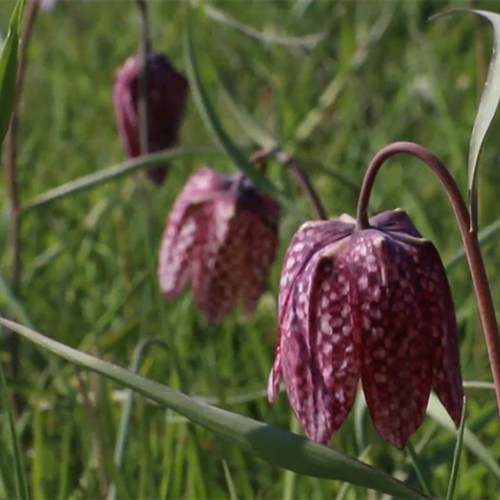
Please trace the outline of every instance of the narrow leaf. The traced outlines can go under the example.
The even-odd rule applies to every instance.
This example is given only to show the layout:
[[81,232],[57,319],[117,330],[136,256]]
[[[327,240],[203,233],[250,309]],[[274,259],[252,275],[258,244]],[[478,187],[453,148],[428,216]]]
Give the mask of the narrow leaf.
[[18,60],[19,34],[19,28],[21,24],[23,8],[24,8],[24,0],[18,0],[10,20],[8,32],[4,42],[0,59],[0,143],[2,142],[7,132],[10,122],[15,94],[16,79]]
[[[227,90],[221,85],[222,94],[228,106],[235,117],[239,121],[242,128],[249,137],[262,148],[270,154],[273,154],[279,162],[286,165],[290,159],[290,155],[286,152],[270,132],[265,129],[251,114],[241,103],[236,101]],[[307,171],[315,171],[330,176],[345,187],[349,189],[357,196],[359,190],[359,186],[345,177],[345,176],[329,168],[317,164],[309,159],[303,160],[296,158],[299,163],[307,166]]]
[[[463,442],[469,451],[473,454],[486,466],[487,466],[497,479],[500,479],[500,467],[496,460],[492,456],[489,451],[481,442],[466,426],[464,430]],[[427,410],[427,414],[431,416],[435,421],[457,435],[458,432],[455,425],[442,405],[441,405],[436,395],[431,393]]]
[[181,414],[191,421],[204,427],[233,444],[276,466],[309,476],[346,481],[361,486],[390,494],[396,497],[411,498],[429,498],[392,477],[356,460],[340,453],[331,448],[314,443],[306,438],[272,426],[204,403],[159,383],[138,375],[128,370],[66,346],[28,328],[11,321],[0,318],[0,323],[20,334],[34,343],[72,362],[109,378]]
[[228,26],[236,30],[249,37],[268,44],[275,44],[294,48],[297,47],[313,48],[326,37],[326,33],[317,33],[301,36],[296,36],[278,35],[270,33],[263,33],[234,19],[224,12],[208,4],[202,0],[191,0],[191,5],[197,8],[201,6],[202,11],[209,17],[218,22]]
[[257,188],[273,197],[290,210],[295,213],[299,213],[297,206],[290,200],[268,179],[257,170],[238,147],[234,143],[226,132],[202,82],[196,60],[193,44],[191,30],[190,12],[186,10],[184,21],[184,47],[186,70],[194,100],[207,128],[212,135],[215,141],[227,155],[237,168],[241,170],[243,174],[251,180]]
[[454,9],[454,10],[435,16],[431,19],[455,12],[466,12],[475,14],[483,17],[489,20],[493,26],[494,32],[493,49],[488,72],[486,80],[476,116],[470,142],[468,164],[468,184],[471,221],[472,227],[476,228],[477,222],[477,195],[476,176],[479,157],[488,131],[491,125],[500,101],[500,62],[499,58],[500,42],[500,14],[483,10],[465,9]]
[[0,270],[0,298],[9,313],[14,317],[28,326],[32,327],[33,325],[29,316],[22,303],[13,292],[6,279]]
[[57,187],[49,190],[23,205],[23,212],[38,208],[46,204],[72,195],[78,192],[96,187],[136,171],[151,168],[161,164],[168,160],[179,157],[192,155],[194,156],[199,155],[218,154],[212,147],[202,146],[182,146],[156,153],[142,156],[136,159],[127,161],[121,164],[102,169],[94,173],[86,175]]
[[[120,471],[123,460],[124,453],[129,431],[132,414],[134,396],[134,392],[129,389],[126,395],[126,400],[121,414],[119,428],[114,451],[114,461],[117,471]],[[139,341],[135,349],[130,367],[130,371],[136,373],[138,372],[144,355],[151,346],[158,345],[167,350],[167,345],[161,340],[156,338],[146,337]],[[109,488],[108,500],[116,500],[118,491],[114,483]]]
[[464,400],[462,416],[457,436],[457,440],[453,458],[453,460],[449,483],[446,498],[448,500],[452,500],[454,493],[458,474],[458,470],[463,441],[465,426],[466,401],[466,397],[464,395]]
[[16,497],[20,500],[29,499],[27,483],[25,472],[22,461],[20,447],[15,426],[13,412],[8,388],[7,387],[2,364],[0,363],[0,400],[7,414],[8,432],[10,439],[13,457],[14,480],[15,482]]
[[432,477],[429,477],[429,473],[423,470],[423,466],[416,451],[413,446],[413,444],[409,441],[406,448],[409,458],[413,466],[415,472],[424,492],[430,496],[435,497],[433,490],[432,483]]

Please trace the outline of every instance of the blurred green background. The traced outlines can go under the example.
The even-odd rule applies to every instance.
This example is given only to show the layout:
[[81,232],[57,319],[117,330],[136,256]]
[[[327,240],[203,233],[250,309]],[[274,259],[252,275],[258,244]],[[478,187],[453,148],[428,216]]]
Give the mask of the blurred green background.
[[[427,146],[444,161],[466,194],[468,143],[491,51],[490,24],[463,13],[429,23],[428,16],[453,7],[470,7],[473,2],[421,1],[238,1],[206,3],[207,13],[200,9],[194,43],[203,80],[227,130],[248,156],[259,148],[228,106],[223,88],[305,166],[331,217],[356,211],[356,189],[372,156],[383,146],[396,140],[410,140]],[[266,291],[253,318],[245,324],[238,310],[217,327],[206,324],[192,304],[190,290],[168,303],[159,294],[156,276],[158,247],[168,212],[189,174],[204,164],[229,172],[236,170],[222,154],[174,159],[168,180],[159,190],[137,174],[32,210],[22,218],[22,277],[20,298],[35,328],[58,340],[126,367],[140,338],[155,336],[165,341],[169,350],[150,349],[139,372],[189,394],[205,396],[218,405],[278,426],[298,430],[284,394],[275,407],[269,404],[264,394],[276,340],[276,309],[281,261],[291,237],[303,221],[295,214],[283,213],[279,256]],[[19,178],[23,203],[57,185],[123,161],[124,153],[117,131],[111,97],[114,72],[139,46],[138,12],[132,1],[58,2],[52,11],[40,11],[34,28],[20,113]],[[112,481],[106,463],[111,460],[125,391],[22,341],[20,379],[12,381],[29,402],[18,421],[33,498],[104,498]],[[331,498],[337,495],[342,483],[299,476],[271,467],[141,398],[137,398],[123,465],[125,483],[131,498]],[[406,209],[422,233],[435,243],[445,263],[462,247],[448,200],[430,171],[413,158],[397,157],[379,175],[371,201],[372,212],[399,207]],[[500,475],[487,461],[498,462],[500,455],[499,427],[493,391],[468,389],[468,426],[486,447],[484,457],[463,450],[456,498],[498,498]],[[459,323],[464,380],[491,380],[491,376],[467,265],[463,259],[449,270]],[[428,416],[413,440],[439,497],[445,494],[456,439]],[[186,2],[149,2],[150,27],[154,48],[166,53],[178,69],[183,72],[182,15]],[[498,125],[494,125],[482,155],[479,175],[481,229],[498,220],[500,171],[497,145]],[[420,487],[406,455],[382,441],[366,418],[364,444],[371,444],[367,462]],[[182,145],[209,145],[213,143],[191,98],[181,131]],[[364,450],[352,414],[332,441],[332,447],[356,457]],[[278,163],[271,162],[268,175],[313,218],[313,214],[306,200]],[[498,237],[492,237],[483,249],[497,308],[500,302]],[[1,180],[0,246],[7,249],[9,216],[5,182]],[[224,19],[208,15],[209,6],[259,33],[251,38]],[[14,3],[0,3],[0,26],[5,33]],[[380,495],[355,487],[341,492],[348,498],[376,498]],[[2,252],[2,273],[9,275],[8,253]],[[477,1],[473,7],[494,10],[497,4]],[[0,477],[0,499],[3,491],[13,477]],[[1,469],[8,470],[7,457],[0,452]],[[86,405],[81,386],[86,387],[90,403]],[[2,313],[9,315],[8,305],[0,302]],[[322,34],[311,44],[310,34]]]

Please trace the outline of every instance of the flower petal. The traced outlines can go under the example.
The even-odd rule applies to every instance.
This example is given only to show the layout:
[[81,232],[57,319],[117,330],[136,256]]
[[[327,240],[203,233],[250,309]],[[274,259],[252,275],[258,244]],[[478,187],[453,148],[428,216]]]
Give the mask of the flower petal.
[[394,210],[386,211],[376,215],[369,220],[371,226],[385,232],[399,232],[419,238],[421,237],[413,222],[405,211],[401,209],[396,209]]
[[120,136],[129,157],[134,157],[138,156],[140,152],[137,119],[137,114],[132,94],[133,82],[136,80],[138,71],[137,57],[129,57],[126,61],[123,67],[117,72],[114,83],[113,90],[113,102]]
[[208,168],[202,168],[191,176],[176,201],[169,215],[167,224],[164,232],[160,249],[158,276],[161,291],[168,299],[184,289],[191,276],[191,270],[194,253],[194,249],[203,233],[203,229],[207,223],[203,206],[205,201],[210,200],[213,192],[221,184],[228,178]]
[[[279,304],[278,313],[280,325],[278,332],[274,363],[268,382],[268,398],[271,403],[275,401],[282,373],[281,359],[282,332],[292,327],[289,320],[285,321],[289,301],[296,280],[300,273],[304,270],[312,256],[321,248],[330,241],[332,243],[345,237],[353,230],[355,224],[350,221],[309,221],[301,226],[292,239],[283,262],[280,281]],[[290,324],[286,329],[283,324]]]
[[236,204],[235,193],[227,193],[227,195],[219,198],[206,207],[208,223],[202,232],[201,241],[197,248],[193,266],[193,283],[195,302],[210,323],[218,323],[224,315],[228,314],[234,307],[240,291],[243,278],[243,265],[246,245],[245,236],[248,231],[248,221],[241,221],[236,215]]
[[431,333],[434,321],[427,309],[429,305],[418,269],[422,264],[422,256],[416,247],[395,240],[384,233],[373,229],[355,233],[351,238],[349,244],[351,303],[354,325],[355,339],[360,358],[362,383],[369,410],[375,427],[382,437],[398,448],[403,448],[424,418],[432,382],[434,359],[434,341]]
[[[154,152],[172,147],[178,142],[179,130],[188,93],[188,80],[174,68],[170,62],[162,53],[153,52],[148,56],[147,129],[148,134],[147,143],[148,152]],[[122,68],[117,73],[113,90],[113,101],[120,135],[128,156],[137,157],[140,153],[139,113],[140,89],[140,73],[142,69],[141,57],[133,56],[128,59]],[[167,173],[167,164],[150,169],[146,172],[149,178],[157,184],[161,184]]]
[[457,426],[459,427],[463,409],[464,395],[462,381],[457,326],[455,311],[451,290],[447,279],[445,270],[438,253],[432,243],[428,242],[426,247],[428,267],[422,279],[425,284],[429,302],[429,311],[435,315],[434,327],[432,331],[436,341],[435,350],[435,362],[433,388],[441,402],[448,412]]
[[277,222],[273,225],[263,222],[258,216],[247,210],[242,210],[239,219],[241,224],[246,218],[248,230],[245,238],[246,244],[243,267],[245,274],[241,287],[241,292],[244,310],[244,318],[248,319],[253,313],[260,297],[267,287],[268,282],[278,243],[278,231]]
[[354,230],[354,224],[338,221],[310,221],[302,225],[294,236],[287,251],[283,264],[280,282],[279,305],[279,317],[283,316],[291,290],[298,275],[304,270],[312,256],[319,250],[327,245],[332,244],[349,235]]
[[281,351],[281,362],[289,400],[308,437],[318,442],[327,443],[343,422],[351,409],[354,399],[359,376],[358,367],[352,334],[352,324],[349,306],[349,285],[345,258],[343,250],[347,245],[347,241],[341,241],[331,245],[311,258],[305,269],[297,278],[293,287],[291,301],[280,324],[282,332]]

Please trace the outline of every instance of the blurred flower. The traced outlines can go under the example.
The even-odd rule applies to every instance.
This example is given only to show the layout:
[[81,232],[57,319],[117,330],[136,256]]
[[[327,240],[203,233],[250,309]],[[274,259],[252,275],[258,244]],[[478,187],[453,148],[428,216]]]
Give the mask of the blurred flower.
[[218,322],[233,309],[238,298],[242,298],[245,318],[251,316],[261,295],[266,289],[269,275],[276,251],[278,239],[279,205],[271,198],[258,192],[248,179],[239,174],[227,176],[205,167],[191,176],[176,201],[168,219],[161,244],[158,273],[161,291],[168,298],[180,293],[190,280],[193,285],[195,301],[204,316],[212,323]]
[[275,359],[268,386],[268,396],[271,402],[275,401],[283,377],[290,402],[308,437],[318,442],[327,443],[345,420],[352,406],[360,377],[368,407],[375,427],[382,437],[398,448],[403,448],[422,422],[432,387],[454,421],[458,425],[462,414],[463,398],[456,320],[452,296],[443,265],[433,244],[422,238],[405,212],[396,210],[382,213],[370,219],[370,229],[356,230],[354,219],[345,215],[334,221],[308,222],[301,227],[292,240],[283,264],[279,300],[279,330]]
[[41,8],[44,10],[50,11],[54,9],[56,2],[57,4],[57,0],[41,0]]
[[[188,84],[186,78],[175,69],[164,55],[153,51],[148,58],[148,152],[154,152],[172,147],[177,144],[179,130],[188,92]],[[141,57],[137,56],[131,56],[116,74],[113,90],[113,100],[119,131],[127,153],[129,157],[134,158],[140,155],[139,112],[140,90],[140,77],[142,69]],[[148,169],[147,174],[150,179],[157,184],[161,184],[164,180],[168,170],[168,164]]]

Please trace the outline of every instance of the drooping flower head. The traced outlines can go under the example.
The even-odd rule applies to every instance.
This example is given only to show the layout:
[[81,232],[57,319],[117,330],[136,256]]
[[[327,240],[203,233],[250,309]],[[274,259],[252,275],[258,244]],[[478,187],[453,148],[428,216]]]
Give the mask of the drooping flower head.
[[238,298],[242,298],[245,317],[249,317],[253,312],[261,295],[266,289],[269,275],[276,252],[278,237],[279,206],[273,199],[257,191],[251,182],[239,174],[228,176],[205,167],[191,176],[177,199],[169,216],[161,244],[158,273],[161,291],[168,298],[180,293],[190,281],[193,285],[194,298],[200,310],[210,323],[217,323],[235,307]]
[[[148,152],[154,152],[172,147],[177,144],[180,125],[188,93],[188,83],[186,78],[176,70],[164,55],[153,51],[148,57],[148,70],[147,74],[148,88],[148,101],[147,105],[148,125]],[[140,89],[140,77],[142,69],[142,58],[136,55],[128,58],[123,66],[116,74],[113,90],[113,102],[120,135],[126,151],[129,157],[134,158],[140,155],[139,111]],[[168,171],[168,165],[161,165],[147,171],[149,178],[157,184],[162,184]]]
[[284,379],[289,400],[308,437],[318,442],[327,443],[345,420],[351,408],[360,378],[374,426],[382,437],[397,447],[403,448],[422,422],[432,387],[455,423],[459,424],[463,408],[463,394],[455,312],[450,287],[440,258],[433,244],[422,238],[404,210],[383,212],[369,220],[370,228],[357,231],[354,219],[344,215],[338,220],[305,223],[294,236],[283,263],[279,301],[279,332],[274,365],[269,379],[268,396],[273,403],[277,396],[280,379]]

